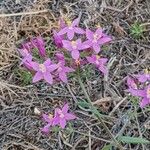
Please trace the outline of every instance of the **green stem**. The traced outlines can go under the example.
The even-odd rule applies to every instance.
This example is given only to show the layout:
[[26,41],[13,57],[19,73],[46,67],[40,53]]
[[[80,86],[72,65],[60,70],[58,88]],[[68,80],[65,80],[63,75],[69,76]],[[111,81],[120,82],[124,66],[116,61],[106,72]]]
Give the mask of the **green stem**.
[[111,132],[107,126],[104,122],[102,118],[101,119],[101,115],[93,105],[89,96],[87,93],[83,83],[82,84],[82,80],[81,80],[79,72],[78,73],[78,77],[79,83],[83,91],[85,96],[86,96],[87,100],[90,105],[92,110],[94,110],[95,114],[95,115],[101,123],[102,125],[105,129],[109,135],[110,137],[118,147],[120,150],[123,150],[123,148],[120,144],[115,138],[113,134]]

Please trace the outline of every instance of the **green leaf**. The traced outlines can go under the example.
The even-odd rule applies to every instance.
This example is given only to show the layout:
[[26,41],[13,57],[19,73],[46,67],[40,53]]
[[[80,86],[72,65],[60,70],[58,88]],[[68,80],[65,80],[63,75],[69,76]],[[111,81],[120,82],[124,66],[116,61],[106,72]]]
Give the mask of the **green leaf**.
[[57,126],[53,127],[52,126],[52,131],[56,133],[58,133],[60,130],[61,129]]
[[150,141],[147,140],[139,137],[135,137],[125,136],[120,136],[119,135],[118,140],[124,143],[128,143],[137,144],[150,144]]
[[101,150],[111,150],[112,149],[112,145],[110,143],[109,145],[105,145]]
[[77,103],[79,107],[86,109],[90,107],[90,104],[84,100],[82,101],[80,101]]

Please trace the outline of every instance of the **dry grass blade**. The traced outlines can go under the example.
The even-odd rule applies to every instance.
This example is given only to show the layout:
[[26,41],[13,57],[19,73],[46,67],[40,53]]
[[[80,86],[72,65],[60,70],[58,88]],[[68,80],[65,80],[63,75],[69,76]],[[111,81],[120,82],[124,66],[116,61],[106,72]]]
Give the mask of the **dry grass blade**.
[[40,10],[42,11],[29,12],[16,13],[12,14],[0,14],[0,17],[11,17],[16,16],[29,15],[35,15],[41,13],[45,13],[49,11],[47,10]]

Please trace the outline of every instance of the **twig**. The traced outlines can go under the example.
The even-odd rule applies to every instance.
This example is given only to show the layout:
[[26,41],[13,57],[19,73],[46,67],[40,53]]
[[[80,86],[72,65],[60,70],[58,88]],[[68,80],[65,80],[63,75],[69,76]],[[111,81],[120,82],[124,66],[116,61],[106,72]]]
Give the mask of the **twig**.
[[[102,138],[96,137],[92,135],[90,135],[90,137],[95,139],[101,141],[109,143],[112,143],[110,142],[112,141],[108,140]],[[87,137],[89,137],[89,134],[86,134],[76,130],[75,130],[72,132],[78,133]]]
[[42,13],[48,12],[47,8],[46,10],[37,11],[33,12],[23,12],[19,13],[5,14],[0,14],[0,17],[9,17],[16,16],[29,15],[37,14]]
[[89,150],[91,150],[91,131],[89,129]]
[[77,100],[71,89],[69,84],[67,84],[67,88],[70,93],[72,96],[73,100],[77,103]]
[[122,99],[113,109],[109,114],[110,117],[118,108],[127,98],[128,97],[126,97]]

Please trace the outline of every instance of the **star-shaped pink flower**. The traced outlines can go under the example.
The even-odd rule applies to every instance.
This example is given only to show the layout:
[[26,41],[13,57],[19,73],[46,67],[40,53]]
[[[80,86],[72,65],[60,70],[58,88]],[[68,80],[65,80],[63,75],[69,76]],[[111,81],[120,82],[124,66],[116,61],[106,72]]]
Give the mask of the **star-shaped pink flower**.
[[52,127],[53,121],[53,116],[50,114],[51,115],[43,114],[42,117],[45,122],[47,122],[47,123],[42,129],[41,127],[41,131],[47,134],[49,133],[50,127],[51,125]]
[[129,88],[130,90],[130,88],[135,89],[139,88],[137,86],[136,79],[132,77],[129,77],[128,75],[127,80],[127,84]]
[[79,28],[78,26],[80,19],[79,18],[75,19],[72,23],[69,21],[67,21],[67,26],[62,29],[58,32],[59,35],[63,35],[67,33],[67,36],[69,40],[72,40],[74,36],[75,33],[82,34],[84,34],[85,33],[83,29]]
[[33,83],[34,83],[43,79],[45,80],[50,84],[54,83],[53,82],[52,74],[50,73],[57,69],[57,65],[56,64],[52,64],[51,60],[49,59],[48,59],[42,64],[40,64],[36,62],[32,62],[32,67],[36,72],[33,78]]
[[68,82],[67,77],[67,73],[72,72],[75,70],[69,67],[65,66],[64,62],[60,61],[57,65],[58,65],[57,71],[56,72],[58,73],[59,79],[65,83],[67,83]]
[[22,49],[18,49],[18,50],[22,57],[23,57],[21,62],[20,65],[24,65],[27,69],[32,70],[32,65],[31,64],[32,60],[32,56],[26,48],[20,48]]
[[45,57],[46,56],[45,43],[42,37],[38,36],[40,37],[37,37],[31,40],[31,42],[35,48],[37,48],[39,50],[39,54],[43,57]]
[[144,72],[134,76],[139,80],[139,82],[143,83],[147,81],[150,81],[150,71],[147,69],[145,69]]
[[90,48],[91,47],[92,47],[96,53],[97,54],[99,53],[100,49],[101,46],[106,43],[111,41],[112,39],[110,37],[103,33],[103,32],[102,28],[98,28],[95,32],[90,31],[92,30],[86,29],[86,36],[88,40],[85,42],[87,46],[88,44]]
[[88,48],[88,44],[87,46],[86,44],[81,42],[81,39],[77,39],[76,41],[69,41],[65,40],[61,41],[63,42],[63,47],[67,49],[67,50],[71,52],[71,54],[72,58],[77,60],[77,58],[78,60],[80,56],[80,52],[78,51],[83,50],[87,48]]
[[146,88],[145,86],[145,89],[139,89],[141,90],[137,89],[129,88],[128,91],[134,96],[138,96],[142,98],[141,102],[140,103],[140,107],[142,108],[149,104],[150,104],[150,86],[149,84]]
[[105,65],[108,59],[106,58],[101,58],[101,57],[97,55],[93,55],[90,57],[86,57],[89,63],[94,64],[104,75],[107,74],[107,67],[106,69]]
[[70,120],[72,120],[76,118],[76,116],[71,113],[68,113],[69,108],[68,104],[65,104],[63,108],[61,109],[57,108],[55,109],[55,113],[53,121],[53,125],[60,125],[62,129],[63,128],[64,129],[66,125],[66,122]]
[[58,48],[62,48],[63,46],[62,40],[64,40],[64,36],[62,35],[58,35],[58,34],[54,29],[53,32],[53,39],[55,44]]

